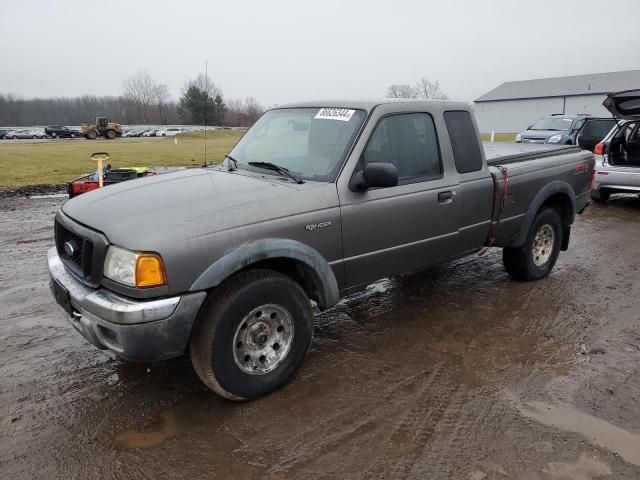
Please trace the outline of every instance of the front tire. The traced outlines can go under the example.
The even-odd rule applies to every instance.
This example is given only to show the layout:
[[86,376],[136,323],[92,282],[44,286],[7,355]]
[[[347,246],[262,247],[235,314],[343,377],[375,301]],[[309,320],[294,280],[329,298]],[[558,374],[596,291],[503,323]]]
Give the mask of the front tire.
[[91,140],[95,140],[97,137],[97,135],[95,131],[90,131],[84,136],[88,139]]
[[107,138],[112,140],[116,138],[116,133],[115,131],[110,129],[111,130],[107,130],[106,135]]
[[290,278],[278,272],[267,270],[250,270],[234,275],[213,292],[202,307],[192,333],[190,345],[191,361],[198,376],[212,390],[224,398],[237,401],[254,399],[265,395],[287,384],[302,363],[311,344],[313,333],[313,315],[310,302],[304,290]]
[[528,233],[524,244],[519,247],[504,247],[503,252],[503,263],[509,275],[518,280],[526,281],[537,280],[548,276],[555,264],[559,255],[562,242],[563,229],[561,219],[557,211],[551,208],[545,208],[537,214]]

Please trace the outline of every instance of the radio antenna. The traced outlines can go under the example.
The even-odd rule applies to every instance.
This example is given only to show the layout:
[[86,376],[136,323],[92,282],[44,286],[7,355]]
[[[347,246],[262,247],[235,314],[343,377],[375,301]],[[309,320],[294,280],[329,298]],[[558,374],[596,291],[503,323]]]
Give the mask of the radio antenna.
[[203,166],[206,167],[207,163],[207,158],[206,160],[207,152],[207,146],[206,142],[207,138],[207,112],[209,96],[208,85],[208,59],[205,59],[205,85],[204,87],[206,95],[205,94],[204,117],[204,153]]

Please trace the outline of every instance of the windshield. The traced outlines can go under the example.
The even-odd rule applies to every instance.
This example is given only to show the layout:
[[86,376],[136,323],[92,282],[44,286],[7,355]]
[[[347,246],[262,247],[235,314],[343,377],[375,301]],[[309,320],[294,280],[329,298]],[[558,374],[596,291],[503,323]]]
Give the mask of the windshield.
[[572,124],[573,120],[569,118],[553,117],[548,117],[538,120],[529,130],[553,130],[564,131],[569,130]]
[[229,154],[237,163],[238,168],[264,171],[258,167],[250,166],[248,162],[269,162],[285,168],[303,179],[328,182],[333,181],[347,152],[362,124],[366,115],[364,111],[338,108],[294,108],[290,109],[271,110],[265,113],[243,137]]

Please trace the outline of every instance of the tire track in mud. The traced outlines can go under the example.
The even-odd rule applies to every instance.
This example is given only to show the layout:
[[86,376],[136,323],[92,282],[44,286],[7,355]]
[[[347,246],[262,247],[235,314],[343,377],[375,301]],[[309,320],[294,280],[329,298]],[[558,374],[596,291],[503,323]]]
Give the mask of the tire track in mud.
[[[416,475],[415,471],[426,460],[435,472],[442,471],[442,466],[446,461],[446,455],[433,455],[433,449],[435,445],[431,442],[437,431],[459,431],[456,427],[463,421],[468,421],[467,416],[461,416],[460,412],[467,400],[467,396],[460,386],[452,383],[447,379],[444,371],[440,370],[433,375],[429,382],[422,387],[417,397],[411,400],[409,409],[396,424],[388,439],[384,458],[373,465],[360,476],[364,479],[386,479],[391,480],[411,478],[436,478],[431,476]],[[439,448],[447,447],[438,439]],[[432,455],[424,456],[427,451],[432,451]],[[449,443],[454,443],[456,438],[450,438]]]
[[[362,397],[348,408],[344,408],[322,421],[325,426],[320,432],[316,425],[310,425],[300,434],[292,439],[285,445],[278,445],[284,454],[270,470],[269,474],[286,476],[299,471],[315,471],[312,464],[319,463],[324,465],[322,469],[324,474],[328,473],[325,461],[333,462],[334,474],[344,475],[341,465],[351,469],[351,474],[358,474],[353,468],[360,458],[362,467],[359,471],[365,470],[370,462],[368,458],[376,445],[382,446],[387,444],[394,433],[402,430],[397,428],[390,433],[386,430],[394,418],[405,418],[404,429],[409,430],[413,420],[429,415],[434,416],[429,392],[440,391],[438,385],[447,379],[441,362],[428,370],[422,370],[393,383],[387,383],[389,376],[394,374],[393,370],[385,371],[386,375],[380,381],[380,399],[372,406],[369,398]],[[418,398],[407,403],[407,397],[412,395]],[[412,408],[407,416],[407,404]],[[368,450],[363,449],[362,445],[368,445]],[[337,430],[336,425],[343,426]]]

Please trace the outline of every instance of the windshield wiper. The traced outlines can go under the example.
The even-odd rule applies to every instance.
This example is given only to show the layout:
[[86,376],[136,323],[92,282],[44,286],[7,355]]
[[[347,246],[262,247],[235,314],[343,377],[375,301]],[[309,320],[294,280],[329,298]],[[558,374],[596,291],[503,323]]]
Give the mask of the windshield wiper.
[[230,155],[226,154],[223,158],[228,159],[234,163],[234,165],[232,168],[229,164],[228,170],[229,168],[229,171],[232,171],[237,169],[238,161]]
[[270,162],[248,162],[248,166],[249,165],[266,169],[275,171],[292,179],[297,183],[301,184],[305,182],[299,177],[286,168]]

